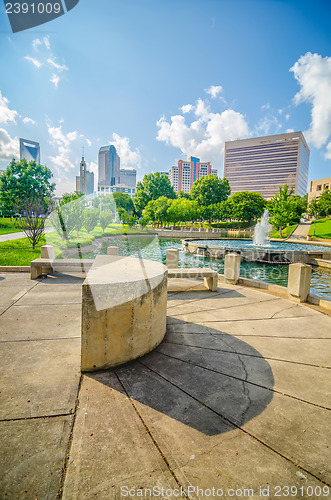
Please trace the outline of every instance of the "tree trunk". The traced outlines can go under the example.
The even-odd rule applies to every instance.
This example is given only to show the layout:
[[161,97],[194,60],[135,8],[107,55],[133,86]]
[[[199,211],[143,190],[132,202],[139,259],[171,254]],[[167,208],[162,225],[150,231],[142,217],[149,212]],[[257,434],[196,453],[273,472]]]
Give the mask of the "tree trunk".
[[280,237],[281,239],[282,237],[282,229],[281,225],[279,229]]

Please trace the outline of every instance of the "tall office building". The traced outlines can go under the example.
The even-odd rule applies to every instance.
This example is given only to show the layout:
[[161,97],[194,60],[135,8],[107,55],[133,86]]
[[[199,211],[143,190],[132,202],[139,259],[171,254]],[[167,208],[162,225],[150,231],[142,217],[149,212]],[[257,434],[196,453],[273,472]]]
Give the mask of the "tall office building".
[[136,187],[136,173],[137,173],[135,169],[124,168],[120,168],[120,183],[118,184],[123,185],[129,187]]
[[231,194],[241,191],[251,191],[260,193],[265,198],[269,200],[280,187],[286,184],[294,188],[294,193],[302,196],[307,193],[309,158],[310,152],[302,132],[288,133],[233,141],[225,142],[224,157],[224,177],[228,179],[231,187]]
[[105,146],[100,148],[99,152],[98,163],[98,186],[112,186],[116,184],[120,184],[120,159],[114,146],[110,145],[111,146]]
[[84,194],[84,195],[88,195],[93,194],[94,188],[94,174],[93,172],[89,172],[86,167],[86,163],[84,157],[82,157],[82,159],[80,163],[80,176],[76,176],[76,191],[78,191]]
[[169,175],[169,179],[171,184],[176,192],[183,191],[189,193],[195,181],[203,176],[211,174],[217,176],[217,170],[212,168],[210,162],[200,162],[200,158],[193,157],[191,156],[187,161],[183,160],[179,160],[177,165],[170,168]]
[[40,146],[38,142],[36,142],[20,138],[19,140],[20,142],[20,161],[24,158],[27,162],[34,161],[38,164],[40,163]]

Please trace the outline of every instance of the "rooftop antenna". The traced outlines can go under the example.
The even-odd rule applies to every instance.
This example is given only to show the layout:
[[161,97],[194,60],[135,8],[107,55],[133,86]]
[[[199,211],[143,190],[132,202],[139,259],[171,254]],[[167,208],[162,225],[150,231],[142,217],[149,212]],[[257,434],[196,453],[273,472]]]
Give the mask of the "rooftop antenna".
[[82,159],[84,159],[84,146],[82,146]]

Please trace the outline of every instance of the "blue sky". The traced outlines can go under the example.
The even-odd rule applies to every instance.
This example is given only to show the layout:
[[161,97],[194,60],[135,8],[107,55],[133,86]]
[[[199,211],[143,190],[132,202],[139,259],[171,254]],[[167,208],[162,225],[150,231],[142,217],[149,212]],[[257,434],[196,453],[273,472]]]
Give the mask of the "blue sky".
[[303,131],[311,151],[309,180],[331,176],[331,1],[277,0],[80,0],[79,4],[64,16],[36,28],[13,34],[2,3],[0,6],[0,93],[0,169],[6,167],[13,156],[18,157],[18,137],[41,142],[41,161],[53,171],[58,193],[74,191],[83,145],[88,166],[97,173],[98,147],[113,143],[119,151],[122,166],[136,167],[140,181],[145,174],[154,171],[166,171],[180,159],[192,155],[211,162],[222,176],[224,141],[299,130]]

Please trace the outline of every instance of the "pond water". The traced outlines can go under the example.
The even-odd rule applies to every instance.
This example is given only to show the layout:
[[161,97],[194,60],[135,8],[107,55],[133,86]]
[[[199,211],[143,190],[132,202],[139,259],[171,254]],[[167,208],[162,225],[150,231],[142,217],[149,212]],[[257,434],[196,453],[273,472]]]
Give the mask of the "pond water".
[[235,248],[264,248],[272,250],[278,250],[301,251],[307,251],[322,250],[331,251],[331,247],[316,245],[301,244],[295,243],[277,242],[273,241],[264,246],[255,246],[252,241],[220,239],[209,239],[203,240],[200,239],[196,240],[191,240],[202,245],[217,246]]
[[[108,245],[116,245],[119,249],[119,255],[127,256],[140,257],[165,263],[166,259],[166,250],[169,248],[177,248],[181,249],[181,240],[174,238],[159,238],[152,236],[135,237],[119,236],[102,243],[101,247],[96,251],[82,254],[84,258],[93,258],[98,254],[106,254]],[[241,277],[253,279],[283,286],[287,286],[288,274],[288,265],[276,265],[252,262],[241,262]],[[180,250],[179,255],[179,267],[210,267],[222,275],[224,271],[224,263],[223,259],[210,259],[206,257],[188,254]],[[331,299],[331,274],[313,268],[311,283],[311,293]],[[224,240],[229,247],[234,243],[244,243],[232,240]],[[312,251],[311,245],[308,245]]]

